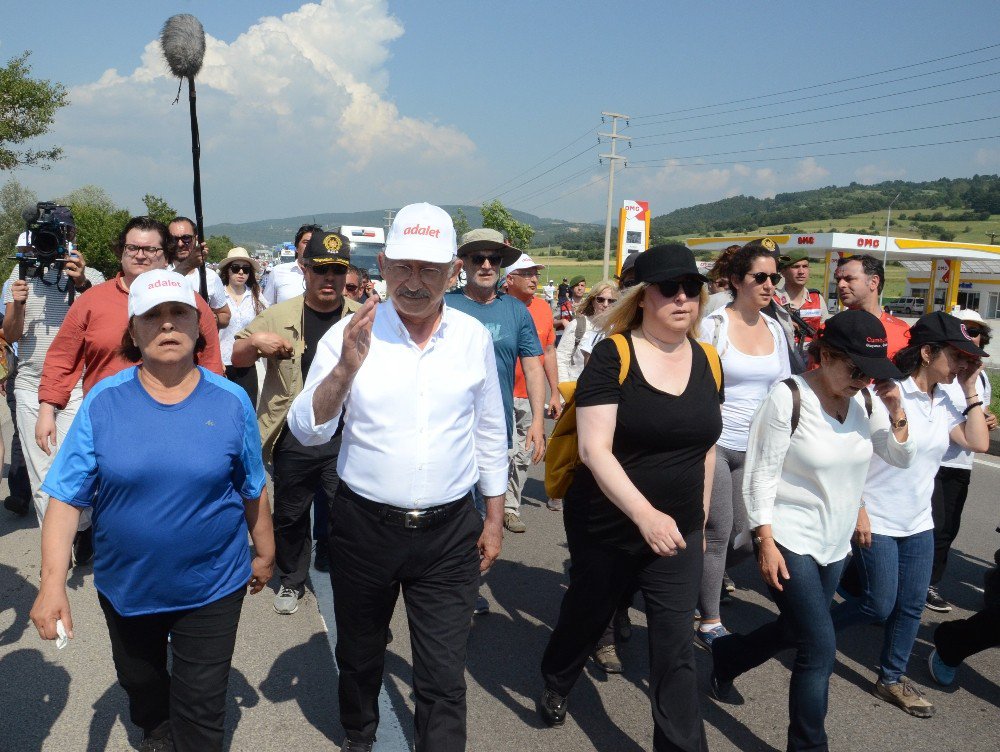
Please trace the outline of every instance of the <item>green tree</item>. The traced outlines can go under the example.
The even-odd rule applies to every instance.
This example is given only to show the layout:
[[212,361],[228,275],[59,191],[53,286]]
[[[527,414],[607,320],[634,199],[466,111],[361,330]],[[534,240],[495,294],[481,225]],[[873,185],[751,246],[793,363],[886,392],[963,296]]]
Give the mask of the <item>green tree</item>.
[[0,189],[0,281],[6,280],[14,263],[9,257],[13,254],[18,236],[25,228],[21,213],[23,208],[37,203],[37,195],[31,190],[12,178],[5,183]]
[[127,210],[99,204],[77,202],[70,204],[77,227],[77,244],[88,265],[102,272],[106,278],[111,279],[120,270],[120,262],[114,250],[119,236],[130,218],[130,214]]
[[39,165],[43,170],[50,167],[49,163],[62,157],[62,149],[58,146],[39,150],[26,147],[25,143],[46,133],[53,124],[55,113],[68,103],[67,93],[62,84],[43,80],[37,80],[30,77],[31,68],[28,62],[30,51],[8,61],[6,66],[0,67],[0,171],[10,171],[22,166]]
[[455,215],[452,216],[457,238],[461,241],[461,237],[472,229],[465,214],[463,209],[458,208]]
[[205,240],[208,247],[208,261],[213,262],[219,262],[224,259],[229,250],[237,246],[227,235],[217,236],[212,235]]
[[484,203],[481,207],[481,212],[483,219],[483,226],[494,229],[504,234],[510,243],[518,248],[527,249],[536,231],[528,224],[517,221],[510,212],[497,198],[489,203]]
[[166,200],[159,196],[147,193],[143,196],[142,200],[146,207],[146,215],[164,224],[168,224],[172,219],[177,216],[177,212],[168,204]]

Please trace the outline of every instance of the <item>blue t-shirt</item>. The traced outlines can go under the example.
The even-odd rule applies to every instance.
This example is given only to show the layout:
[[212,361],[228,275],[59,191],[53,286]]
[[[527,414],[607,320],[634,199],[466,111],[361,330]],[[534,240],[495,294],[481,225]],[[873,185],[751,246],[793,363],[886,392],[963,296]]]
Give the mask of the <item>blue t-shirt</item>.
[[74,506],[93,508],[95,586],[124,617],[200,607],[246,586],[251,573],[244,499],[258,499],[266,484],[255,412],[244,389],[200,367],[200,381],[189,396],[175,405],[159,404],[140,383],[136,366],[101,380],[86,396],[41,488],[46,494]]
[[508,447],[512,447],[513,423],[513,393],[515,364],[518,357],[535,357],[543,354],[538,334],[527,308],[522,302],[510,296],[500,295],[486,305],[470,299],[459,290],[446,295],[447,304],[475,318],[486,327],[492,337],[506,420]]

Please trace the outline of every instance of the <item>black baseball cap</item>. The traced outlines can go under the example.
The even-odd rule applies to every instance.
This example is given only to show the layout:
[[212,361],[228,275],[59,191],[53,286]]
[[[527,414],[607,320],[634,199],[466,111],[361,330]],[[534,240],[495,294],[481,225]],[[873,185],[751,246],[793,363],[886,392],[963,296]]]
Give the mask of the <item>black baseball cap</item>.
[[672,243],[656,246],[638,254],[634,263],[635,277],[636,282],[653,283],[685,277],[694,277],[706,282],[710,281],[699,271],[693,254],[684,244]]
[[317,265],[324,265],[337,264],[346,267],[350,264],[350,245],[347,237],[335,232],[318,232],[314,231],[303,254],[303,263]]
[[911,328],[909,332],[909,344],[913,346],[937,343],[948,344],[973,357],[979,358],[988,356],[987,352],[975,344],[966,329],[965,322],[957,317],[938,311],[923,315]]
[[874,379],[902,379],[903,375],[899,370],[888,358],[888,338],[884,327],[880,320],[872,314],[862,310],[846,310],[835,315],[826,321],[820,335],[821,343],[841,351],[866,375]]

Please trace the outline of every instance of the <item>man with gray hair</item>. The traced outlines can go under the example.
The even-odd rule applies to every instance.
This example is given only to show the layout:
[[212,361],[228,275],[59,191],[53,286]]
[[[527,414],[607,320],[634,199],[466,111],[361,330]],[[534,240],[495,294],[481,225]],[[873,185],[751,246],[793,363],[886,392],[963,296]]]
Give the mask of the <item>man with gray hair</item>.
[[[346,737],[342,750],[364,752],[372,750],[378,723],[378,704],[389,624],[400,589],[406,605],[412,645],[416,751],[466,749],[465,656],[480,572],[487,570],[501,553],[503,496],[508,478],[505,420],[490,334],[477,320],[444,304],[444,292],[460,269],[452,220],[443,209],[423,202],[403,207],[396,215],[378,262],[388,290],[388,302],[367,301],[355,315],[334,325],[320,342],[304,388],[295,400],[288,415],[289,429],[305,445],[327,442],[344,416],[338,469],[341,481],[331,509],[330,555],[336,624],[340,714]],[[477,481],[487,507],[485,522],[475,510],[470,490]]]

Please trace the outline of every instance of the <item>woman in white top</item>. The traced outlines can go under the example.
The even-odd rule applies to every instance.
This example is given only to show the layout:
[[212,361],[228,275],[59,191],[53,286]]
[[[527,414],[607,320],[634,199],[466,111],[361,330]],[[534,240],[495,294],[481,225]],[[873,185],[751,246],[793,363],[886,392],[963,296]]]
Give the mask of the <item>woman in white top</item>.
[[227,379],[245,388],[253,405],[257,404],[258,386],[256,366],[238,367],[232,365],[232,352],[236,334],[241,331],[268,306],[263,299],[257,277],[260,272],[260,265],[244,248],[238,247],[231,249],[219,267],[219,274],[224,284],[231,316],[228,326],[219,331],[221,353]]
[[710,508],[705,533],[706,549],[699,603],[701,622],[695,634],[697,643],[708,650],[714,638],[728,633],[721,621],[720,599],[728,552],[731,546],[736,553],[745,556],[750,554],[742,495],[743,468],[751,417],[773,385],[790,375],[787,343],[780,325],[761,311],[770,303],[780,276],[777,272],[777,247],[769,238],[748,243],[733,255],[726,269],[733,298],[729,305],[708,315],[702,322],[699,339],[713,345],[719,353],[725,375],[726,400],[722,407],[723,431],[718,442]]
[[[910,345],[896,353],[894,361],[906,378],[899,386],[911,439],[915,444],[914,460],[905,471],[893,467],[876,457],[872,459],[863,493],[853,550],[863,594],[832,609],[835,630],[856,624],[885,623],[879,674],[874,694],[917,717],[931,717],[934,707],[904,674],[917,635],[931,575],[934,548],[931,500],[934,478],[950,441],[977,453],[989,449],[988,430],[977,385],[984,351],[974,343],[960,320],[939,311],[921,317],[910,331]],[[956,405],[938,386],[958,380],[964,393]]]
[[594,319],[608,309],[617,299],[617,290],[610,282],[604,281],[596,284],[577,306],[573,324],[567,328],[556,349],[559,382],[576,382],[585,364],[584,353],[580,350],[580,345],[586,335],[594,330]]
[[[713,641],[712,689],[719,700],[737,701],[733,679],[790,646],[797,649],[790,685],[787,750],[826,749],[825,721],[829,682],[835,659],[836,645],[830,605],[845,562],[858,513],[859,501],[873,451],[893,464],[906,467],[913,455],[896,382],[885,380],[902,375],[887,358],[887,340],[883,324],[869,312],[854,310],[835,315],[809,350],[820,367],[774,387],[755,414],[750,432],[743,487],[750,526],[754,529],[760,571],[780,612],[780,617],[748,634],[724,636]],[[871,395],[863,391],[871,378],[881,379],[875,389],[886,409],[873,411]],[[890,415],[898,427],[890,429]]]
[[[934,524],[934,558],[930,586],[927,593],[926,607],[937,612],[950,612],[952,607],[940,594],[937,587],[943,577],[950,548],[959,531],[961,518],[970,485],[974,454],[951,441],[935,478],[932,499],[932,513]],[[976,310],[962,309],[952,315],[964,321],[967,333],[976,345],[985,349],[990,341],[990,329]],[[988,429],[992,432],[997,426],[997,418],[989,411],[992,395],[991,383],[982,370],[979,375],[977,387],[986,417]],[[962,404],[964,397],[961,383],[957,379],[950,384],[940,384],[941,388],[955,404]]]

